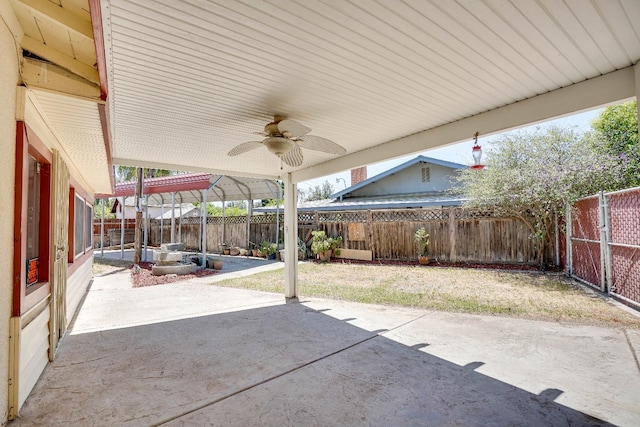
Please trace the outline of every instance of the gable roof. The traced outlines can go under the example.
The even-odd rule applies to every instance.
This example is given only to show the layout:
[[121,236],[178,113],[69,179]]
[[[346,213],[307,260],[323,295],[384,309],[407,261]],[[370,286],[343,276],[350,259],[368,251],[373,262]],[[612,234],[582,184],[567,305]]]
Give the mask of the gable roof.
[[406,162],[361,182],[346,188],[339,192],[332,194],[329,198],[339,198],[359,189],[388,177],[419,163],[427,163],[455,169],[464,169],[468,167],[467,165],[442,160],[420,155]]

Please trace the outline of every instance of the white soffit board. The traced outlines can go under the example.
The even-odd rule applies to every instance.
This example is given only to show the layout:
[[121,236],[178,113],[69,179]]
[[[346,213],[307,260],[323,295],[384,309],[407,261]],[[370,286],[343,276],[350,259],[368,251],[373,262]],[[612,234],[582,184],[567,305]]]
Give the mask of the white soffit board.
[[[337,142],[346,148],[348,156],[340,167],[356,166],[359,160],[355,154],[391,141],[435,128],[629,67],[640,60],[640,2],[636,0],[521,0],[514,2],[495,0],[460,1],[446,0],[312,1],[304,0],[244,1],[104,0],[102,6],[109,84],[109,98],[114,164],[170,166],[175,169],[221,171],[232,175],[281,176],[286,172],[300,171],[299,176],[322,176],[322,166],[338,156],[303,149],[305,162],[297,169],[283,165],[263,147],[232,158],[225,153],[242,142],[262,139],[251,133],[262,130],[275,114],[283,114],[313,129],[311,133]],[[406,153],[401,141],[391,143],[385,154]]]
[[49,127],[57,139],[61,149],[72,164],[71,168],[77,171],[86,183],[90,183],[93,188],[87,188],[95,193],[111,193],[107,156],[98,109],[98,105],[94,102],[39,90],[32,90],[42,110]]

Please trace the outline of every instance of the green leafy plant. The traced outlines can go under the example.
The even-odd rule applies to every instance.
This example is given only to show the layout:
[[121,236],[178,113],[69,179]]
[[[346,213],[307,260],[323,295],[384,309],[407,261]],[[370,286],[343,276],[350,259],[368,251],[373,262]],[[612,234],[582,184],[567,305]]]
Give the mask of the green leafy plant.
[[301,239],[298,236],[298,257],[303,260],[306,259],[307,255],[307,246],[305,242]]
[[264,255],[269,256],[275,254],[277,251],[277,244],[266,241],[263,241],[265,242],[262,242],[260,248],[260,252]]
[[416,231],[414,235],[414,239],[417,244],[422,255],[427,255],[428,251],[428,247],[430,243],[430,235],[426,231],[423,226]]
[[312,234],[313,238],[311,246],[312,253],[317,255],[317,254],[329,251],[330,250],[335,250],[339,247],[342,242],[342,236],[332,237],[328,237],[324,231],[313,231]]

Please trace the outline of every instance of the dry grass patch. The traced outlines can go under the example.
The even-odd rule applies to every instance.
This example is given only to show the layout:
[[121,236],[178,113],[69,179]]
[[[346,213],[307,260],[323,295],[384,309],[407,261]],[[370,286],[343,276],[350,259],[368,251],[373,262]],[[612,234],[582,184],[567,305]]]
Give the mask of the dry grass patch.
[[[566,322],[640,328],[640,318],[623,311],[595,293],[562,276],[533,273],[494,271],[454,268],[440,268],[382,265],[354,265],[333,263],[327,264],[305,263],[299,267],[300,295],[328,298],[359,302],[424,308],[444,311],[503,315]],[[216,283],[216,285],[280,293],[284,293],[284,277],[281,270]]]
[[132,263],[130,261],[109,259],[107,258],[94,257],[93,268],[93,275],[94,277],[112,273],[116,271],[121,271],[126,269],[130,267]]

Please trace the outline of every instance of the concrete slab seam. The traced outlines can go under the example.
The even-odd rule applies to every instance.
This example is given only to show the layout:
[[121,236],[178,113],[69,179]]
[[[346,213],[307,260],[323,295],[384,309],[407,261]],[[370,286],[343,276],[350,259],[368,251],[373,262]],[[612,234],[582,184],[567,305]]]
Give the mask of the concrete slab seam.
[[638,358],[638,356],[631,342],[626,329],[624,329],[623,332],[627,343],[629,347],[638,370],[640,373],[640,362]]
[[196,412],[252,389],[277,379],[335,355],[350,349],[377,337],[380,335],[378,334],[374,334],[345,347],[307,362],[299,366],[295,367],[273,376],[269,377],[254,384],[252,384],[207,403],[204,404],[178,415],[169,418],[155,424],[153,424],[153,427],[157,427],[179,419],[185,416]]

